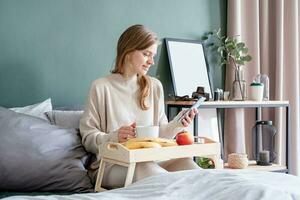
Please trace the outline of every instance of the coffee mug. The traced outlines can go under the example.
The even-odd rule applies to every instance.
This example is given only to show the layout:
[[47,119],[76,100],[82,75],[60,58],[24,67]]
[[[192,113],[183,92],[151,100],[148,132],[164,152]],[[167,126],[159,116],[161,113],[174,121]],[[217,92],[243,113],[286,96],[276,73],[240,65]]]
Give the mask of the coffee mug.
[[251,83],[250,88],[250,99],[256,101],[262,101],[263,99],[264,85],[260,83]]
[[152,137],[156,138],[159,137],[159,126],[136,126],[136,136],[137,138],[146,137]]
[[225,101],[229,101],[230,96],[230,92],[228,91],[224,91],[223,94],[223,100]]

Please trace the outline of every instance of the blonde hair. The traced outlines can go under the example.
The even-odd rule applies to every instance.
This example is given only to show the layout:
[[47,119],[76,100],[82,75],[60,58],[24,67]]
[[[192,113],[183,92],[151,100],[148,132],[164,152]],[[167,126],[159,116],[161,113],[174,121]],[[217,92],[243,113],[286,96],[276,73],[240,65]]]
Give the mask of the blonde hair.
[[[123,75],[125,70],[124,69],[125,60],[127,55],[132,52],[136,50],[143,50],[157,43],[158,45],[158,38],[156,34],[142,25],[137,24],[130,27],[123,32],[118,41],[117,48],[117,53],[116,57],[115,66],[111,73],[119,73]],[[142,109],[146,111],[149,107],[146,104],[146,99],[149,95],[150,91],[150,81],[149,76],[145,75],[138,76],[138,83],[140,87],[139,96],[139,103]]]

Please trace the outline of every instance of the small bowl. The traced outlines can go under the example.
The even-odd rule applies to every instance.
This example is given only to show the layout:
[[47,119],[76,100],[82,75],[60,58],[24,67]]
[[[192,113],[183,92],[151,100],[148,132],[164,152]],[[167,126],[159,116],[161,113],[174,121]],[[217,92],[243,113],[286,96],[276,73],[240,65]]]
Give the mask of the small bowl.
[[248,161],[247,154],[235,153],[233,153],[228,155],[228,164],[229,168],[238,169],[243,169],[247,167],[248,165]]

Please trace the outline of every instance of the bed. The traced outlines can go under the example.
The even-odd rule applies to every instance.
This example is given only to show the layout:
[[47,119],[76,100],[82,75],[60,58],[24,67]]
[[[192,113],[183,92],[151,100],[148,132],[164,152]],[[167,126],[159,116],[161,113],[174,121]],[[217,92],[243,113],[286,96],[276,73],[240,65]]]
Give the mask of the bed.
[[[94,188],[87,174],[87,167],[92,156],[83,148],[78,130],[78,123],[83,111],[73,111],[52,110],[51,101],[48,100],[32,107],[9,109],[0,106],[0,192],[23,192],[22,195],[13,193],[0,194],[5,200],[20,199],[30,200],[43,199],[63,200],[84,199],[171,199],[246,199],[285,199],[300,199],[300,178],[295,176],[281,173],[263,172],[244,170],[189,170],[169,173],[153,176],[137,182],[125,188],[116,189],[103,192],[95,193]],[[34,192],[40,192],[38,196]]]
[[131,185],[126,188],[118,189],[97,193],[93,193],[66,195],[34,196],[13,196],[3,199],[6,200],[15,200],[19,199],[30,200],[46,199],[53,200],[69,200],[82,199],[86,200],[107,199],[118,199],[122,200],[133,199],[142,199],[146,200],[165,199],[175,200],[190,199],[204,199],[223,200],[227,199],[236,200],[270,200],[268,199],[277,200],[292,200],[300,199],[300,178],[290,175],[279,173],[265,172],[261,172],[246,170],[210,170],[190,170],[158,175],[144,179]]

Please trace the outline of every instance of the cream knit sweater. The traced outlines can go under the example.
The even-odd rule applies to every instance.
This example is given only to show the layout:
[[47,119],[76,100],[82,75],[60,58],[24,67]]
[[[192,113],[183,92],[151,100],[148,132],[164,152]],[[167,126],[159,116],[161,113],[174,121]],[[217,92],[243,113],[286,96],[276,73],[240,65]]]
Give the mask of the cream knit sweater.
[[183,129],[183,125],[175,120],[168,123],[164,110],[164,103],[163,88],[161,82],[154,78],[150,77],[151,86],[150,87],[150,94],[146,101],[149,108],[148,110],[143,110],[140,108],[138,100],[139,86],[137,82],[137,75],[126,80],[121,74],[112,74],[108,76],[96,80],[92,83],[86,103],[85,110],[82,118],[80,121],[80,131],[82,138],[82,142],[87,151],[96,154],[99,160],[98,149],[99,145],[104,144],[109,141],[118,142],[118,129],[122,126],[128,126],[134,122],[138,125],[159,125],[160,127],[159,131],[160,137],[167,138],[172,138]]

